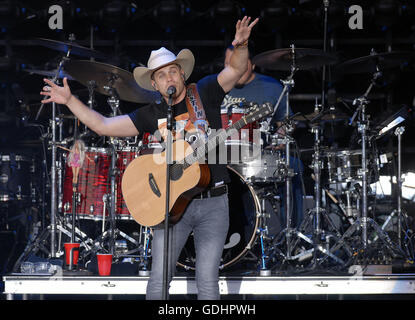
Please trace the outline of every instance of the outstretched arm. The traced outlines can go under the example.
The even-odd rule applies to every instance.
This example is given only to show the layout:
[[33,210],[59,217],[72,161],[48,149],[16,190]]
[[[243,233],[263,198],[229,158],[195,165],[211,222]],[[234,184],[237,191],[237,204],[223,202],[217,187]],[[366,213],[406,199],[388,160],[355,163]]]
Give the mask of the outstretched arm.
[[57,85],[48,79],[43,79],[47,84],[40,93],[40,94],[46,97],[40,102],[45,103],[54,102],[60,104],[66,105],[78,119],[93,131],[100,135],[121,137],[126,136],[134,136],[138,134],[138,131],[128,115],[113,117],[108,118],[93,110],[88,107],[73,95],[72,94],[66,78],[64,78],[62,87]]
[[232,43],[235,49],[233,53],[229,64],[219,73],[218,77],[218,81],[221,86],[225,92],[229,92],[244,73],[246,72],[247,68],[249,54],[248,51],[248,42],[251,32],[252,28],[256,25],[260,18],[257,18],[251,22],[251,18],[245,16],[242,20],[238,20],[236,24],[236,28],[235,37]]

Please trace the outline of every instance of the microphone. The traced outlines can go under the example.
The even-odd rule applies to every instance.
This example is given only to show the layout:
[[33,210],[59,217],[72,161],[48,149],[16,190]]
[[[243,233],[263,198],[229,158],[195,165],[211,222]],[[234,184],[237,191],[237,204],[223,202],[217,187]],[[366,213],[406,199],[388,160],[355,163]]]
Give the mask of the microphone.
[[170,96],[171,96],[176,93],[176,88],[174,86],[170,86],[167,90],[167,94]]

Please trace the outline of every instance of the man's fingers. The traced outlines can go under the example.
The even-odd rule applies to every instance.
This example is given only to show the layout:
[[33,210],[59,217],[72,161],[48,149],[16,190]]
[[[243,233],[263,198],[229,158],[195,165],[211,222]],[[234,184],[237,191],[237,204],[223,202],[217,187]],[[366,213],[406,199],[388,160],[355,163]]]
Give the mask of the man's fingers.
[[258,17],[248,26],[251,28],[256,25],[259,20],[259,17]]
[[50,80],[46,78],[42,79],[45,80],[43,81],[50,85],[51,85],[55,84]]
[[41,103],[46,104],[52,102],[52,99],[51,98],[47,99],[41,100]]

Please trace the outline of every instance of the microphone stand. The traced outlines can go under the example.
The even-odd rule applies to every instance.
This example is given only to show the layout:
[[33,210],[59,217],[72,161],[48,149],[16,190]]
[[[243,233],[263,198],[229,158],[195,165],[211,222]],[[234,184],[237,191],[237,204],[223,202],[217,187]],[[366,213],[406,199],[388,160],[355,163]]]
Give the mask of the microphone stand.
[[168,256],[169,248],[169,222],[170,190],[170,168],[172,161],[172,120],[173,116],[172,113],[173,95],[177,90],[173,87],[169,87],[168,90],[169,96],[168,100],[167,117],[167,130],[166,153],[166,188],[165,209],[164,232],[164,246],[163,269],[163,275],[162,300],[168,300],[168,283],[169,261],[168,262],[169,254]]

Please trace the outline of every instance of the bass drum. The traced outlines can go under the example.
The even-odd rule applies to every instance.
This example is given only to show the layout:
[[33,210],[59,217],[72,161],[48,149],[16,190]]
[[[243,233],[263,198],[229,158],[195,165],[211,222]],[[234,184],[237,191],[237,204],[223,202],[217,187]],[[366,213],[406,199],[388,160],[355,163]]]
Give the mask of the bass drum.
[[[260,202],[252,186],[248,185],[242,176],[232,167],[228,166],[228,171],[231,178],[231,182],[228,189],[229,205],[229,228],[222,256],[220,269],[223,269],[235,263],[245,256],[247,252],[251,249],[256,239],[257,235],[256,231],[259,225]],[[179,257],[177,264],[187,270],[195,270],[195,258],[194,240],[191,233]]]

